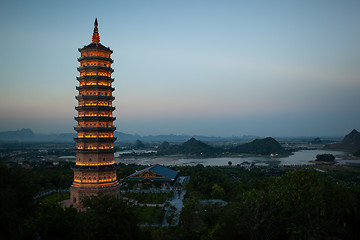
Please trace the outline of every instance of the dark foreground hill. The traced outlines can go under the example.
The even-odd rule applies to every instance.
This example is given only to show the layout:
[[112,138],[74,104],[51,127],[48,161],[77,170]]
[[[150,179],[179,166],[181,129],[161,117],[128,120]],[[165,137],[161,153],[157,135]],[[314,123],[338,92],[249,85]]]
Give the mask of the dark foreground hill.
[[360,132],[354,129],[348,134],[344,137],[342,141],[334,144],[329,144],[324,147],[327,149],[335,149],[348,150],[353,151],[360,150]]
[[230,147],[230,152],[237,153],[259,154],[263,155],[274,154],[286,154],[288,153],[275,139],[271,137],[266,137],[268,138],[260,139],[256,139],[253,141],[249,143],[242,144],[242,145],[231,148]]

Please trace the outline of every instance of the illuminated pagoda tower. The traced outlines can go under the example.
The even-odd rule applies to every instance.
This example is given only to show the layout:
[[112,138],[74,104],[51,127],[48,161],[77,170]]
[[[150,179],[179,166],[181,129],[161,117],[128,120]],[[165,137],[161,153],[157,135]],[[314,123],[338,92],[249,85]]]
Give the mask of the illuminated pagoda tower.
[[120,193],[119,183],[116,176],[116,165],[114,159],[114,143],[116,139],[113,133],[116,128],[113,124],[114,118],[112,112],[116,109],[112,105],[114,98],[111,94],[114,90],[111,83],[115,80],[111,76],[113,69],[110,67],[113,62],[110,56],[113,52],[110,48],[103,46],[100,42],[97,19],[95,19],[92,43],[80,49],[81,57],[77,59],[80,63],[78,70],[80,73],[80,77],[76,77],[80,85],[75,88],[79,91],[76,97],[78,101],[78,106],[74,108],[78,111],[78,116],[74,118],[77,122],[75,129],[77,133],[76,142],[76,164],[73,168],[74,174],[74,180],[70,190],[70,203],[76,206],[81,206],[81,201],[82,197],[104,193],[112,194],[118,198]]

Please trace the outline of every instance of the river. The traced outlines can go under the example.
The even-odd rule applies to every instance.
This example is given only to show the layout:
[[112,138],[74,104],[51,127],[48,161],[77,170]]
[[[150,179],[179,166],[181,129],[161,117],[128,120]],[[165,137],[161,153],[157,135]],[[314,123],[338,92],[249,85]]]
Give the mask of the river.
[[228,157],[206,158],[185,158],[174,156],[169,156],[148,158],[144,158],[122,159],[116,158],[116,163],[147,165],[160,164],[168,166],[171,165],[183,166],[185,165],[192,166],[196,166],[197,164],[201,164],[205,166],[227,166],[230,160],[233,166],[234,165],[240,164],[246,161],[251,163],[255,163],[255,165],[263,166],[272,165],[276,166],[309,165],[314,165],[308,162],[315,160],[317,154],[326,154],[324,153],[332,154],[336,157],[335,161],[336,161],[338,165],[354,165],[352,164],[360,165],[360,160],[351,160],[346,158],[346,153],[341,151],[319,150],[302,150],[296,152],[288,157],[266,157],[262,156],[256,157]]

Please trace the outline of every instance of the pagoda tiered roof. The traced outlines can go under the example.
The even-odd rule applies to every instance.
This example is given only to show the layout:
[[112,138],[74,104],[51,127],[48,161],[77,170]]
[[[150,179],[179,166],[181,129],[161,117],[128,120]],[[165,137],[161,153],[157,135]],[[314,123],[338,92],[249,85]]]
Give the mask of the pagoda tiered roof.
[[93,69],[98,70],[104,70],[113,72],[114,70],[110,67],[103,66],[97,65],[89,65],[87,66],[82,66],[77,68],[78,71],[85,70]]
[[85,137],[87,138],[75,138],[73,139],[77,142],[95,142],[93,141],[100,142],[115,142],[117,138],[113,137],[97,137],[91,138]]
[[74,149],[74,152],[77,153],[112,153],[116,152],[116,149],[115,148],[107,149],[76,149],[78,148]]
[[101,60],[108,61],[112,63],[113,63],[113,60],[110,58],[105,57],[101,56],[84,56],[77,59],[79,60],[77,61],[81,62],[83,60]]
[[83,47],[84,48],[79,48],[78,51],[80,52],[84,50],[93,49],[99,49],[111,52],[112,53],[114,52],[108,47],[103,46],[101,43],[92,42],[91,44],[90,42],[90,44]]
[[108,132],[112,132],[116,130],[116,127],[115,126],[107,127],[95,127],[87,126],[83,127],[81,126],[77,126],[73,128],[78,132],[88,132],[95,131]]
[[74,97],[78,100],[114,100],[115,98],[114,96],[108,95],[103,95],[100,94],[96,95],[78,95]]
[[114,111],[115,109],[115,107],[109,106],[104,106],[97,105],[93,106],[78,106],[74,108],[77,110],[103,110]]

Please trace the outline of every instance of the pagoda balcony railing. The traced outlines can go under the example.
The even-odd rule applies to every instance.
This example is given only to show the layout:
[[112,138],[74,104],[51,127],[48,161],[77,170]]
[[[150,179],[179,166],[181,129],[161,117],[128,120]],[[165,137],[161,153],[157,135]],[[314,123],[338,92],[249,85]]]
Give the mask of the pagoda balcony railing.
[[102,90],[109,90],[113,91],[116,89],[110,86],[100,85],[81,85],[83,86],[78,86],[77,85],[76,90],[99,90],[97,89]]
[[108,189],[112,189],[120,184],[118,181],[119,180],[113,180],[115,181],[101,183],[97,183],[77,182],[74,181],[71,186],[71,188],[85,189],[88,190],[100,190],[104,189],[104,190]]
[[109,76],[93,75],[83,75],[85,76],[77,77],[77,79],[78,81],[83,80],[90,80],[88,79],[93,80],[93,79],[100,80],[104,80],[112,82],[114,81],[114,78],[108,77]]
[[98,132],[112,132],[116,130],[116,127],[114,126],[107,127],[105,126],[101,127],[97,126],[77,126],[73,128],[78,132],[87,132],[91,131]]
[[74,117],[74,118],[76,121],[83,120],[94,120],[107,121],[107,122],[111,121],[115,121],[116,119],[116,117],[112,117],[100,116],[82,116],[78,117]]
[[114,100],[115,98],[114,96],[108,95],[99,94],[97,95],[78,95],[74,97],[78,100],[83,99],[85,100],[86,99],[99,99]]
[[113,63],[113,60],[111,58],[100,56],[85,56],[78,58],[78,61],[81,62],[83,60],[101,60],[108,61],[112,63]]
[[116,149],[115,148],[105,149],[81,149],[75,148],[74,151],[76,153],[111,153],[116,152]]
[[107,164],[105,165],[76,165],[70,168],[74,170],[90,171],[113,170],[119,167],[118,166],[117,164]]
[[115,109],[115,107],[109,106],[94,105],[94,106],[85,105],[83,106],[78,106],[74,108],[77,110],[103,110],[114,111]]
[[115,137],[88,137],[80,138],[78,137],[73,139],[77,142],[115,142],[117,138]]
[[92,69],[99,70],[103,70],[113,72],[115,71],[110,67],[98,65],[88,65],[86,66],[82,66],[77,68],[78,71],[86,70],[90,69],[94,70]]

